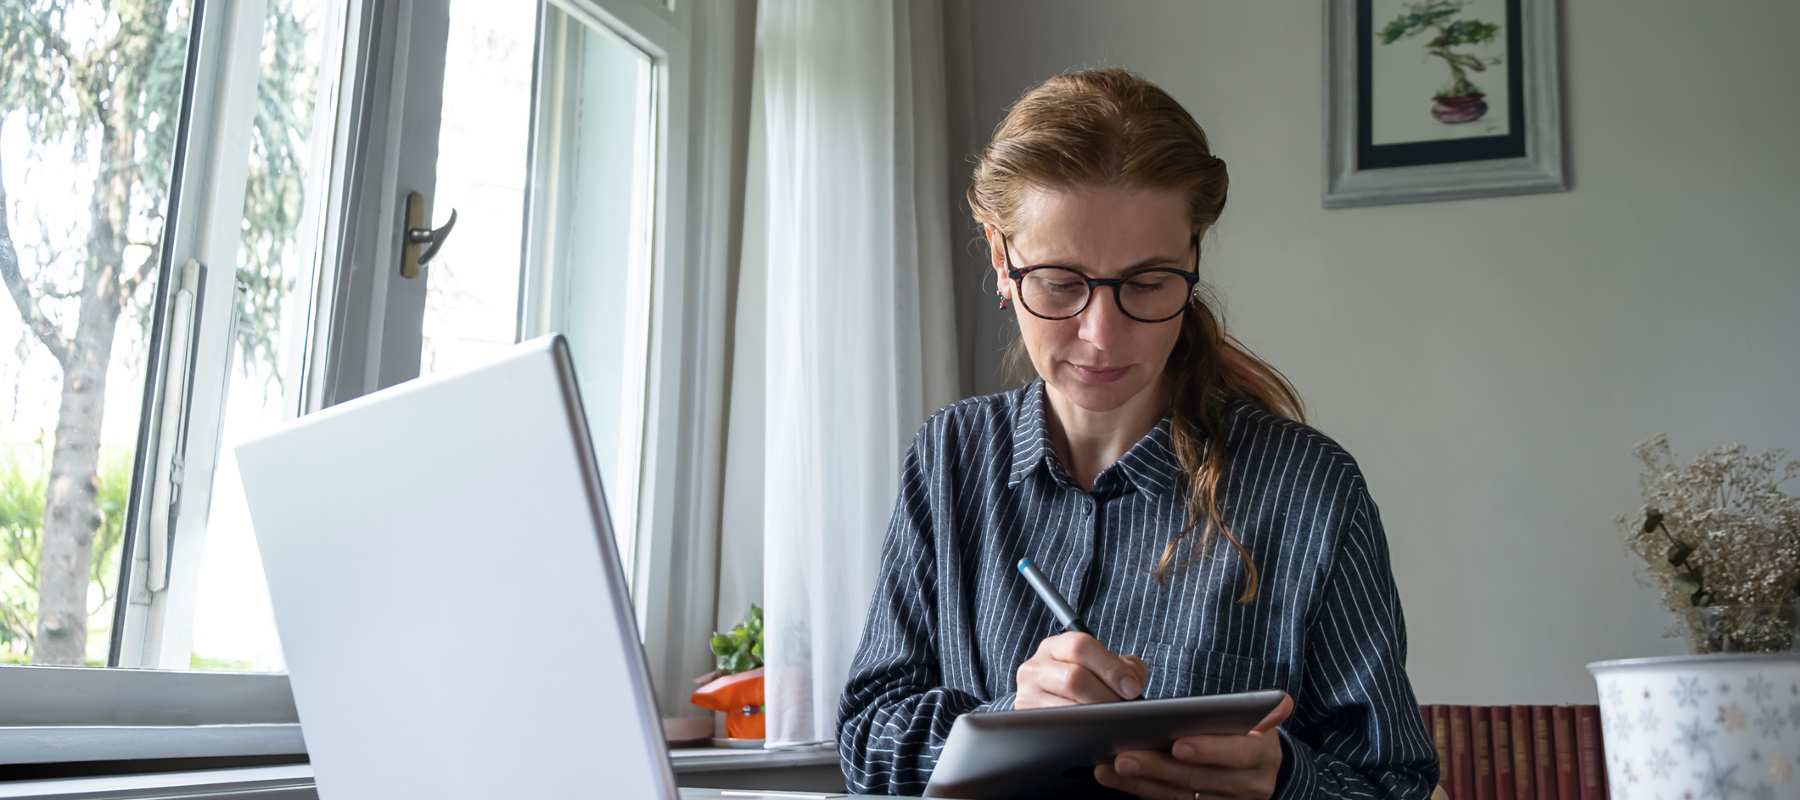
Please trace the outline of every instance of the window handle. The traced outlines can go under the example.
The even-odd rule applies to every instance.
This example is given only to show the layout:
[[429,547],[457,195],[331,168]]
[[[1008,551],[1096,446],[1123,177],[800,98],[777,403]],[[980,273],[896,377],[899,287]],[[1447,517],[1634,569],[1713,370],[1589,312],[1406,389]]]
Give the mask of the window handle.
[[401,270],[402,277],[409,279],[417,278],[421,269],[433,259],[456,224],[457,214],[453,208],[445,225],[434,230],[429,227],[423,195],[416,191],[408,193],[405,210],[406,222]]
[[169,321],[168,363],[158,421],[149,522],[147,588],[152,593],[166,591],[184,477],[186,438],[185,426],[192,398],[192,385],[189,377],[194,365],[195,342],[199,320],[199,307],[204,288],[204,267],[191,258],[176,274],[177,284]]

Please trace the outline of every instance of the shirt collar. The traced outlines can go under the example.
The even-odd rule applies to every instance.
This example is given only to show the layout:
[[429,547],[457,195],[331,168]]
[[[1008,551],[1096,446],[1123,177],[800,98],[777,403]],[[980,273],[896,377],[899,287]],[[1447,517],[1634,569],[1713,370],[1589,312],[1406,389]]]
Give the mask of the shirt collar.
[[1043,381],[1039,378],[1022,389],[1022,396],[1012,412],[1012,465],[1007,484],[1011,489],[1022,481],[1042,463],[1054,459],[1054,450],[1048,434]]
[[[1048,431],[1046,414],[1047,406],[1043,381],[1039,379],[1026,386],[1012,416],[1012,461],[1007,486],[1013,488],[1040,467],[1055,462],[1056,456]],[[1171,443],[1170,418],[1164,417],[1123,455],[1107,472],[1119,471],[1138,489],[1153,495],[1162,495],[1173,491],[1181,482],[1183,474]],[[1105,483],[1104,472],[1101,483]]]

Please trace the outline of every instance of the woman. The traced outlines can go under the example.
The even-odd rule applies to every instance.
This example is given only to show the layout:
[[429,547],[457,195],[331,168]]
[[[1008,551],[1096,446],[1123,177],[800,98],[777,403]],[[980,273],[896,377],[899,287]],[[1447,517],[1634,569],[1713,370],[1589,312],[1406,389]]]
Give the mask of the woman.
[[[1129,752],[1094,770],[1103,787],[1146,798],[1425,798],[1438,781],[1436,759],[1407,677],[1404,622],[1379,517],[1355,462],[1339,445],[1302,423],[1301,403],[1286,379],[1227,335],[1197,288],[1202,239],[1224,210],[1228,174],[1192,117],[1162,90],[1121,69],[1055,76],[1017,100],[980,156],[966,199],[989,244],[1001,309],[1011,308],[1036,380],[1012,392],[963,400],[933,415],[908,452],[875,597],[840,707],[838,747],[851,790],[917,795],[926,785],[954,719],[963,713],[1280,688],[1290,697],[1250,735],[1183,739],[1169,752]],[[1032,558],[1080,612],[1091,634],[1065,633],[1014,570],[1021,557]]]

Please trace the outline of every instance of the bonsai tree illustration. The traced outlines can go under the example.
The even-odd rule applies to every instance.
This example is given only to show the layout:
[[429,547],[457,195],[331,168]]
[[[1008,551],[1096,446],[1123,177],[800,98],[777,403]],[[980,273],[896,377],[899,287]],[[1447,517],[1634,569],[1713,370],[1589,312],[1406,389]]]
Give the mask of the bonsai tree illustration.
[[1441,59],[1451,71],[1452,83],[1434,95],[1433,116],[1446,123],[1468,122],[1486,113],[1485,93],[1469,79],[1469,72],[1481,72],[1502,62],[1500,57],[1485,59],[1454,48],[1484,45],[1493,41],[1500,29],[1500,25],[1476,19],[1457,19],[1467,6],[1467,0],[1424,0],[1406,4],[1406,12],[1387,23],[1379,34],[1381,45],[1389,45],[1403,39],[1410,39],[1429,33],[1430,37],[1425,43],[1426,56]]

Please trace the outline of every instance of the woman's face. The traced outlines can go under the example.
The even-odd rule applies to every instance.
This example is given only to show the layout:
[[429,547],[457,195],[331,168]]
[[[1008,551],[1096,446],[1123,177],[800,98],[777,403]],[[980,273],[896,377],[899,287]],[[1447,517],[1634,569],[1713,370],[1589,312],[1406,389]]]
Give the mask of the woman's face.
[[[1195,270],[1195,254],[1183,195],[1176,190],[1084,187],[1064,189],[1031,189],[1023,196],[1016,233],[1006,237],[1012,267],[1021,270],[1044,265],[1066,266],[1094,278],[1116,278],[1148,265]],[[1084,410],[1097,413],[1110,412],[1148,391],[1157,392],[1160,376],[1180,333],[1180,317],[1156,323],[1139,322],[1121,312],[1111,287],[1097,287],[1083,311],[1070,319],[1052,320],[1037,317],[1020,302],[1020,285],[1009,278],[999,232],[989,228],[988,238],[999,289],[1012,306],[1033,367],[1051,388]]]

